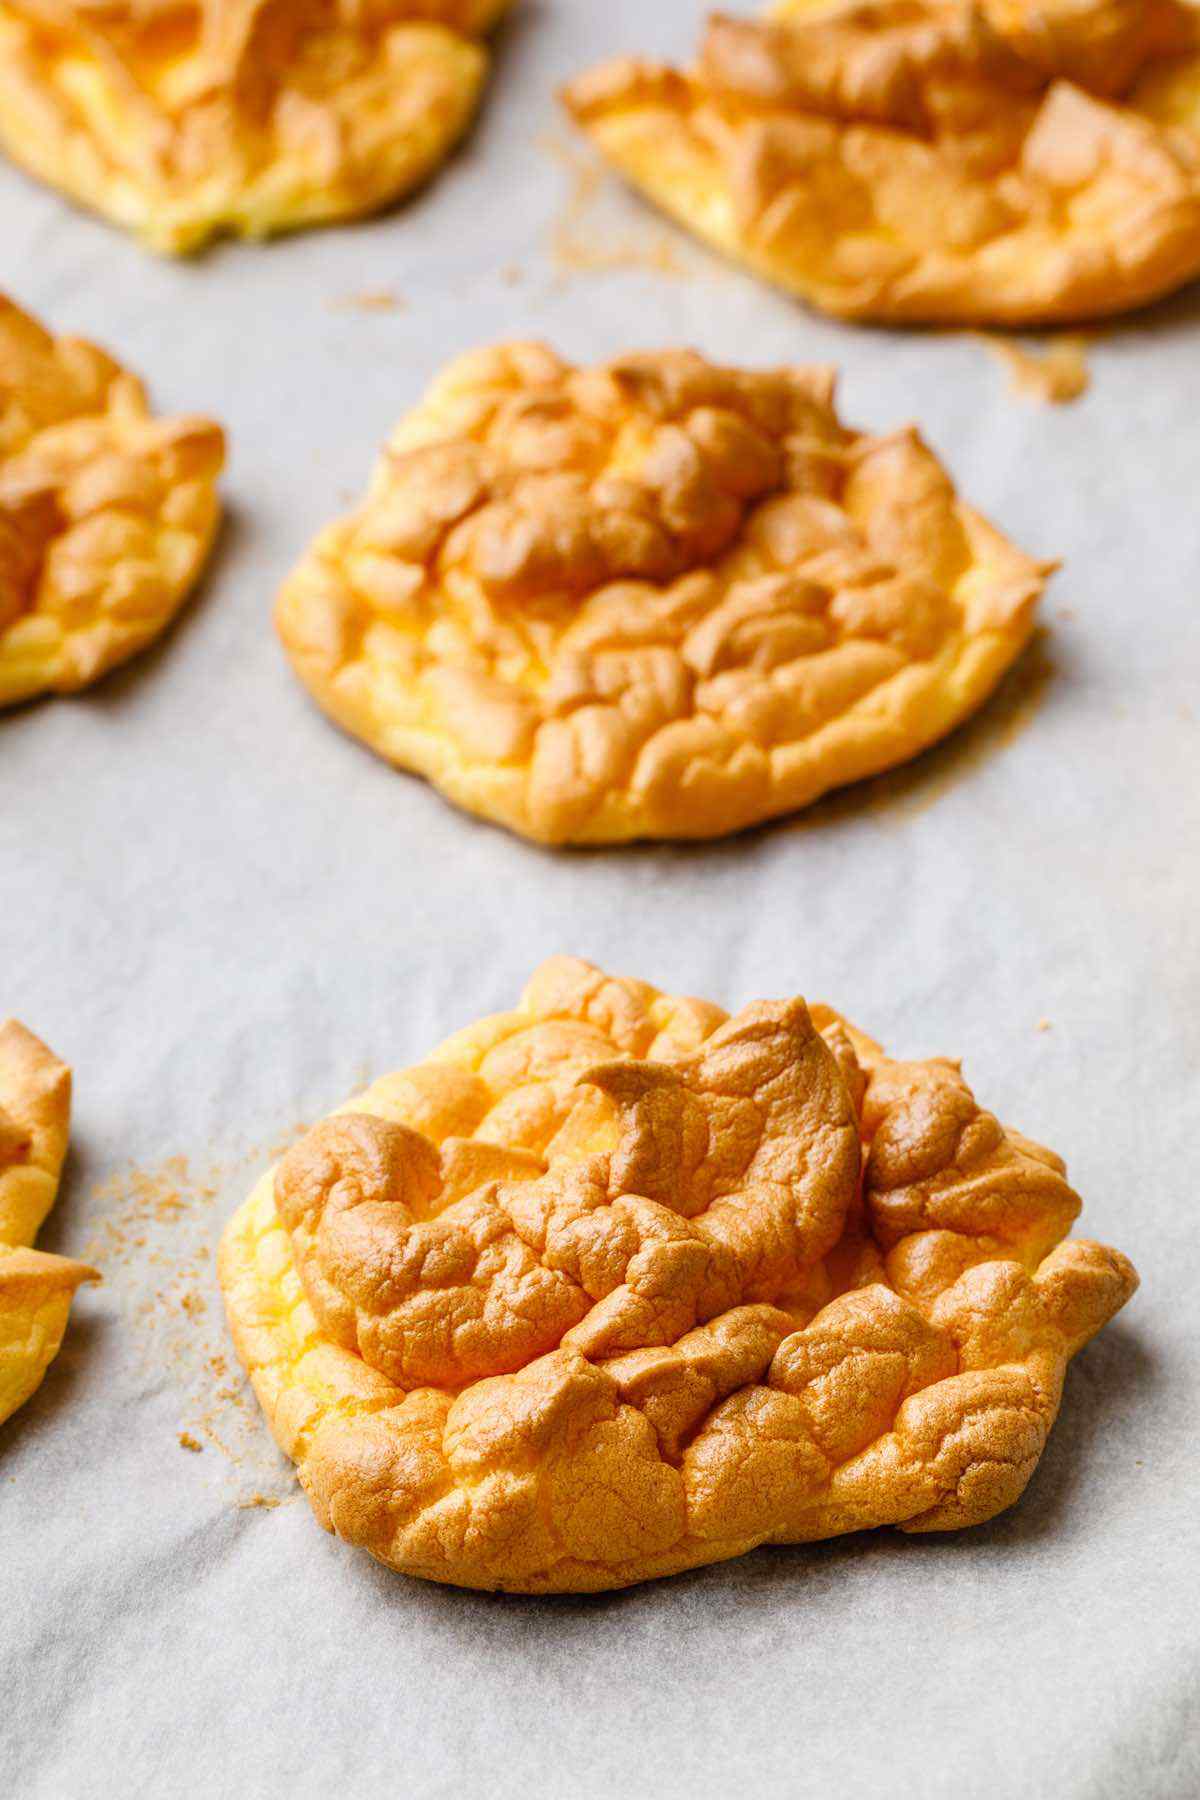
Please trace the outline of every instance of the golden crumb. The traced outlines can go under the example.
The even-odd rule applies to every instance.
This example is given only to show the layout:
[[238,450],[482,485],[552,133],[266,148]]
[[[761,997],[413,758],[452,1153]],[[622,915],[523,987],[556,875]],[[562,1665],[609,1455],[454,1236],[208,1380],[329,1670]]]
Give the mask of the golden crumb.
[[1042,1017],[1037,1021],[1036,1030],[1040,1033],[1046,1033],[1053,1029],[1052,1021],[1046,1017]]
[[1046,404],[1067,404],[1079,398],[1089,390],[1091,377],[1086,358],[1089,340],[1077,335],[1063,335],[1035,351],[1017,340],[987,333],[979,334],[990,352],[1001,362],[1008,372],[1010,390]]
[[[282,1462],[261,1428],[244,1379],[228,1355],[227,1328],[212,1270],[214,1251],[228,1207],[229,1186],[265,1158],[260,1146],[217,1162],[175,1154],[149,1166],[131,1165],[108,1174],[90,1193],[93,1228],[88,1252],[104,1266],[115,1301],[129,1323],[132,1349],[146,1371],[169,1383],[176,1397],[182,1427],[180,1446],[194,1452],[211,1447],[221,1451],[220,1467],[234,1503],[246,1492],[271,1494],[286,1478]],[[271,1154],[279,1154],[305,1127],[299,1126],[281,1135]]]
[[329,303],[334,310],[351,310],[371,312],[391,312],[403,309],[407,304],[403,297],[391,290],[381,289],[358,292],[336,297]]
[[551,231],[551,249],[556,272],[562,280],[574,275],[638,270],[672,278],[684,277],[690,272],[671,234],[658,228],[614,231],[602,223],[597,213],[602,196],[615,187],[603,163],[586,151],[547,134],[541,141],[544,150],[565,168],[571,180],[566,202]]

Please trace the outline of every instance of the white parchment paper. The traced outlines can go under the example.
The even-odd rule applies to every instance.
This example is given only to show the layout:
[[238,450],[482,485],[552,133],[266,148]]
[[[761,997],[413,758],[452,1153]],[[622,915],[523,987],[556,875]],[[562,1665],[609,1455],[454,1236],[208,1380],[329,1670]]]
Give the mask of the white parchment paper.
[[[145,374],[162,409],[212,411],[230,428],[229,519],[206,587],[163,644],[83,697],[35,704],[0,719],[0,1000],[76,1066],[75,1149],[44,1247],[98,1257],[107,1282],[79,1297],[65,1349],[37,1397],[0,1434],[0,1791],[10,1796],[705,1795],[1179,1800],[1200,1790],[1195,1136],[1199,1121],[1200,639],[1200,295],[1195,290],[1101,337],[1087,399],[1055,411],[1013,397],[988,351],[970,336],[856,330],[819,319],[707,256],[619,191],[585,194],[563,158],[553,86],[581,66],[622,48],[686,55],[700,10],[685,0],[527,0],[502,36],[489,106],[466,151],[417,202],[379,221],[170,265],[1,167],[2,285],[57,328],[96,336]],[[902,1054],[959,1053],[986,1104],[1064,1153],[1085,1199],[1084,1230],[1130,1253],[1145,1281],[1129,1311],[1077,1360],[1044,1462],[1018,1508],[970,1535],[909,1541],[889,1533],[782,1551],[599,1599],[534,1601],[444,1591],[392,1575],[318,1531],[232,1369],[210,1257],[221,1225],[276,1146],[367,1077],[405,1063],[478,1014],[511,1004],[531,967],[559,948],[727,1004],[798,991],[831,999]],[[979,720],[921,762],[774,828],[710,847],[548,854],[467,818],[340,735],[307,703],[268,627],[272,592],[313,531],[358,493],[386,430],[451,353],[510,335],[541,335],[579,359],[680,342],[738,361],[836,361],[848,417],[876,428],[918,417],[968,495],[1032,552],[1064,558],[1039,642]],[[392,311],[345,304],[379,289],[401,297]]]

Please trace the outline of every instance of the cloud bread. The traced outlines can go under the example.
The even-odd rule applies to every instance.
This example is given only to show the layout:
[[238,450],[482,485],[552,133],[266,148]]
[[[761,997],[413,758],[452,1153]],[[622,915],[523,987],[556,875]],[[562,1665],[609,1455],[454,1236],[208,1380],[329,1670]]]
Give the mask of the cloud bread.
[[517,1009],[459,1032],[419,1066],[384,1079],[310,1131],[263,1179],[226,1229],[219,1264],[233,1336],[273,1430],[325,1527],[403,1572],[461,1586],[531,1592],[602,1590],[728,1558],[761,1544],[801,1542],[889,1523],[913,1532],[951,1529],[988,1520],[1022,1494],[1057,1413],[1067,1360],[1128,1300],[1138,1279],[1123,1255],[1066,1235],[1080,1208],[1059,1159],[982,1111],[953,1062],[895,1062],[831,1011],[795,1000],[755,1003],[734,1014],[558,957],[536,972]]
[[46,691],[66,692],[85,687],[160,635],[191,590],[207,558],[220,514],[216,483],[225,452],[219,426],[198,417],[153,419],[141,384],[94,344],[51,334],[0,295],[0,707]]
[[456,803],[546,843],[712,837],[803,806],[828,789],[905,760],[952,728],[981,703],[1026,642],[1046,573],[957,498],[948,477],[912,429],[871,437],[839,423],[828,370],[792,368],[753,374],[715,366],[691,352],[632,355],[588,371],[572,368],[540,344],[510,344],[456,361],[394,434],[361,507],[319,535],[280,596],[276,622],[297,671],[329,714],[397,765],[423,773]]
[[70,1105],[70,1072],[45,1045],[15,1020],[0,1025],[0,1422],[6,1419],[33,1394],[59,1349],[75,1291],[82,1282],[99,1279],[95,1271],[83,1263],[32,1249],[34,1237],[55,1199],[67,1146]]
[[377,210],[418,185],[445,160],[473,117],[489,64],[481,38],[512,0],[75,0],[0,0],[0,145],[31,172],[132,231],[158,251],[183,253],[226,231],[253,238]]
[[717,14],[709,22],[695,66],[685,73],[631,57],[611,62],[573,82],[563,96],[575,119],[626,178],[689,228],[759,273],[831,313],[861,319],[1015,325],[1078,320],[1121,312],[1180,287],[1200,272],[1200,105],[1184,91],[1200,40],[1196,8],[1170,0],[990,0],[980,5],[961,0],[827,0],[826,4],[791,4],[763,22]]

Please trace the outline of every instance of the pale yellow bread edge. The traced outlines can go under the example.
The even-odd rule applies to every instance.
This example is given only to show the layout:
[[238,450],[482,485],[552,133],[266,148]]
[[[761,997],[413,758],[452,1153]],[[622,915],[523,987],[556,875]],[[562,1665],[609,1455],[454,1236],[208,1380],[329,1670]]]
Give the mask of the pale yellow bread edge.
[[1062,325],[1118,315],[1152,303],[1200,276],[1200,187],[1187,199],[1147,208],[1138,221],[1139,243],[1149,243],[1135,271],[1115,280],[1107,264],[1099,275],[1085,260],[1072,275],[1034,258],[1023,283],[1008,269],[1005,282],[983,281],[968,263],[931,255],[920,280],[881,296],[877,284],[830,283],[797,271],[788,259],[762,247],[739,227],[731,193],[716,157],[704,154],[679,113],[667,105],[639,104],[603,117],[585,119],[573,99],[575,83],[562,90],[563,103],[598,150],[636,191],[669,217],[741,267],[834,316],[865,323],[1013,327]]
[[[956,509],[977,554],[964,580],[976,585],[967,610],[976,620],[989,619],[951,637],[937,658],[908,666],[802,741],[789,747],[785,772],[773,782],[763,804],[724,818],[698,811],[692,820],[665,825],[625,790],[607,795],[582,828],[563,839],[547,838],[536,828],[525,798],[527,770],[498,765],[488,770],[460,755],[446,735],[388,724],[376,707],[368,683],[351,692],[329,676],[327,663],[291,625],[293,598],[301,593],[304,566],[283,585],[276,611],[276,624],[297,673],[326,715],[396,766],[424,777],[456,805],[538,842],[589,845],[659,838],[700,840],[741,830],[804,808],[828,792],[906,762],[954,730],[984,703],[1028,643],[1035,624],[1036,609],[1052,565],[1037,565],[1020,553],[974,509],[957,501]],[[320,534],[305,558],[336,550],[350,526],[339,522]],[[994,584],[979,585],[977,572],[989,556],[1003,569]]]

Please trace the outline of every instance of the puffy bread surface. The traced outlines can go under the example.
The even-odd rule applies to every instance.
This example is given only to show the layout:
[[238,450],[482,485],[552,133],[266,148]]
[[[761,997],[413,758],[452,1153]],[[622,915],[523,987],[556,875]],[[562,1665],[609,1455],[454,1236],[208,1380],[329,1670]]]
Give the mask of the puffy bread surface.
[[294,1460],[319,1522],[399,1571],[467,1587],[537,1592],[607,1589],[734,1556],[763,1543],[799,1542],[880,1525],[939,1531],[987,1520],[1022,1494],[1057,1412],[1067,1359],[1129,1299],[1137,1276],[1121,1254],[1066,1235],[1080,1208],[1057,1157],[997,1123],[949,1061],[896,1062],[829,1010],[795,1000],[752,1004],[734,1015],[559,957],[537,971],[517,1008],[458,1033],[418,1066],[384,1079],[310,1131],[262,1181],[226,1229],[219,1266],[234,1338],[280,1446]]
[[630,182],[692,230],[752,269],[833,314],[864,319],[1013,325],[1079,320],[1122,312],[1176,289],[1200,273],[1200,11],[1176,0],[792,0],[764,22],[718,14],[708,22],[695,65],[685,72],[628,56],[574,80],[563,96],[577,122]]
[[394,763],[425,775],[456,803],[535,839],[553,843],[713,837],[804,806],[827,790],[907,759],[954,727],[983,701],[1027,641],[1046,573],[958,499],[948,475],[912,428],[873,437],[839,422],[829,370],[787,367],[757,374],[713,365],[691,351],[630,355],[596,368],[576,369],[540,344],[511,344],[470,354],[451,365],[394,433],[360,508],[320,533],[279,596],[277,625],[296,670],[327,713]]
[[216,482],[225,456],[222,431],[211,420],[195,417],[153,419],[141,383],[96,346],[75,338],[52,336],[11,302],[0,295],[0,707],[48,691],[65,692],[82,688],[147,645],[164,630],[194,585],[206,559],[220,517]]
[[489,57],[480,39],[512,0],[29,0],[0,0],[0,145],[32,173],[132,231],[159,252],[188,252],[221,232],[256,237],[374,211],[420,184],[444,161],[470,124],[486,77]]
[[33,1394],[59,1349],[75,1291],[82,1282],[98,1279],[96,1272],[83,1263],[33,1250],[34,1238],[56,1196],[68,1139],[71,1073],[44,1044],[15,1020],[0,1025],[0,1422],[6,1419]]

